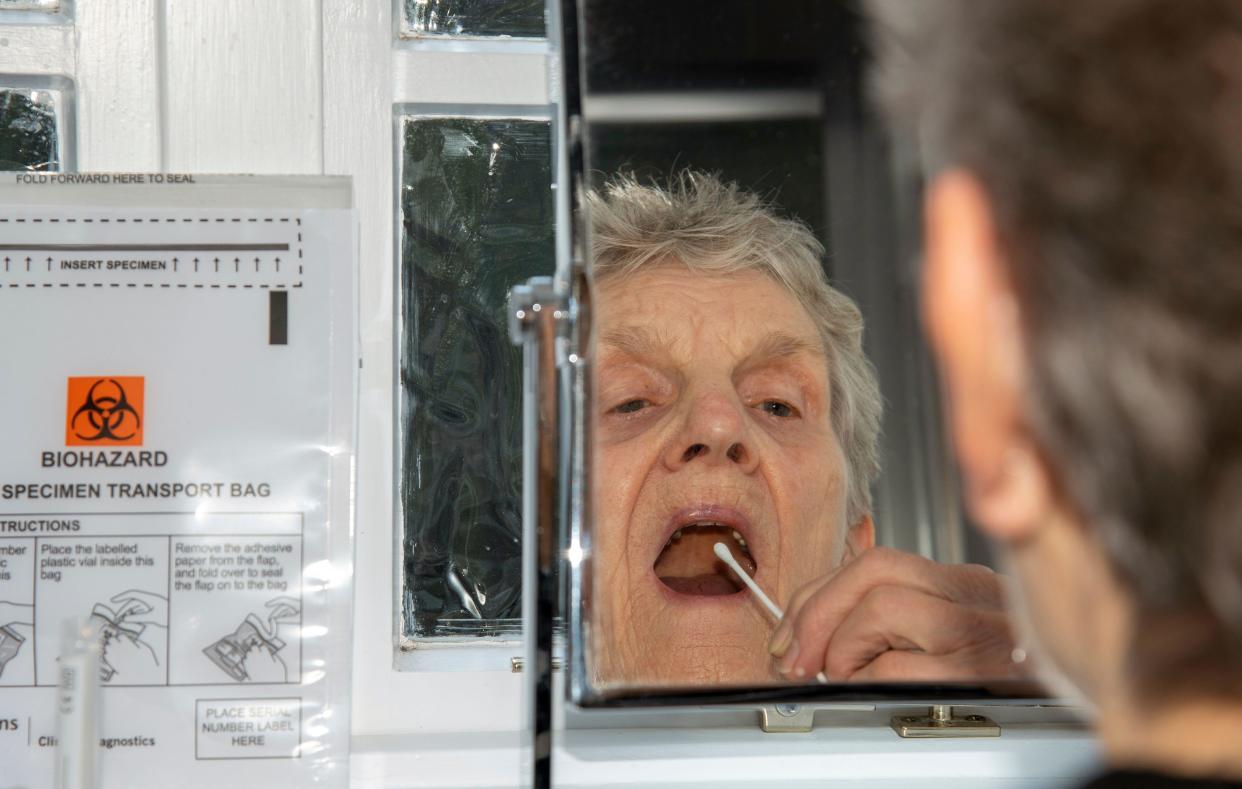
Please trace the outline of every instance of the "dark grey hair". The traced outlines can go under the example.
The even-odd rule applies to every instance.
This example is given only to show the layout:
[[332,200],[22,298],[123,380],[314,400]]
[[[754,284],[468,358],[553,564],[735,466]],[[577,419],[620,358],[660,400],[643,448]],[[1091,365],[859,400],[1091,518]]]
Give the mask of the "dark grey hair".
[[[930,169],[959,166],[975,174],[989,195],[1019,301],[1032,370],[1028,425],[1064,498],[1107,552],[1119,578],[1131,590],[1146,629],[1134,646],[1137,680],[1197,672],[1200,666],[1229,667],[1235,692],[1242,658],[1242,4],[1234,0],[1003,0],[872,0],[877,51],[876,88],[894,122],[911,133]],[[1154,645],[1170,638],[1156,623],[1177,623],[1177,644]]]
[[672,261],[713,276],[745,271],[760,271],[787,289],[809,315],[818,329],[827,356],[831,398],[830,419],[844,451],[847,475],[847,516],[850,526],[871,512],[871,487],[880,472],[878,448],[882,403],[875,372],[862,350],[863,321],[852,299],[830,286],[822,266],[823,247],[805,223],[780,216],[758,196],[703,172],[684,171],[667,185],[641,184],[631,177],[619,176],[586,199],[591,227],[593,271],[597,280],[631,274],[646,266]]

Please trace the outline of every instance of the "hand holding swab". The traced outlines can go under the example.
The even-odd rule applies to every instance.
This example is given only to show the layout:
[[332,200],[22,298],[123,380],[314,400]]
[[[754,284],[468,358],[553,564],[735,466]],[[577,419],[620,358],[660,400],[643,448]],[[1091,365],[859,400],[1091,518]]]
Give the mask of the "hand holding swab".
[[[784,617],[784,613],[763,591],[751,577],[740,565],[733,556],[725,543],[721,542],[716,542],[713,547],[715,555],[734,571],[754,595],[767,609],[778,622]],[[822,671],[816,675],[816,679],[822,684],[830,682]]]

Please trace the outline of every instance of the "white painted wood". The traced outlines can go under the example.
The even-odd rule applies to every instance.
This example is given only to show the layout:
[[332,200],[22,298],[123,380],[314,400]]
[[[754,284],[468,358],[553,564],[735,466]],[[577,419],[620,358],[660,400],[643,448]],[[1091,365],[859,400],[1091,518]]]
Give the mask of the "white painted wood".
[[510,53],[426,50],[404,45],[393,50],[393,72],[394,100],[398,103],[499,104],[542,105],[548,102],[547,55],[538,52]]
[[77,0],[75,5],[78,142],[78,169],[84,171],[156,171],[161,169],[159,51],[157,24],[157,0]]
[[310,174],[322,172],[321,5],[313,0],[164,0],[163,85],[165,168],[174,171]]
[[415,720],[426,715],[426,691],[418,677],[394,673],[392,666],[394,604],[392,506],[392,454],[393,241],[394,211],[390,49],[392,24],[390,3],[360,3],[355,0],[323,0],[323,29],[328,32],[323,42],[323,165],[326,173],[354,175],[354,197],[360,223],[359,278],[360,345],[364,363],[360,373],[355,538],[355,599],[352,726],[355,731],[381,732],[413,728]]
[[71,76],[75,73],[73,27],[69,25],[21,25],[5,24],[0,26],[0,74],[31,74]]
[[582,113],[587,122],[605,122],[621,120],[627,122],[737,121],[797,118],[819,118],[822,113],[823,97],[820,92],[811,90],[746,90],[742,91],[658,92],[640,93],[596,94],[583,96]]
[[[402,76],[407,93],[394,92],[393,39],[389,4],[338,0],[323,0],[324,172],[353,174],[360,225],[360,326],[364,366],[361,372],[357,490],[354,658],[352,728],[355,733],[475,731],[515,731],[519,724],[521,683],[509,670],[508,657],[520,648],[494,654],[488,663],[497,670],[476,672],[401,671],[394,668],[395,566],[400,559],[393,528],[393,331],[396,199],[394,184],[394,98],[421,103],[456,100],[471,92],[470,83],[452,70],[461,61],[438,59],[442,52],[419,59],[449,85],[436,85],[434,78],[416,82]],[[545,100],[541,78],[514,95]],[[475,86],[476,101],[502,101],[497,93]]]

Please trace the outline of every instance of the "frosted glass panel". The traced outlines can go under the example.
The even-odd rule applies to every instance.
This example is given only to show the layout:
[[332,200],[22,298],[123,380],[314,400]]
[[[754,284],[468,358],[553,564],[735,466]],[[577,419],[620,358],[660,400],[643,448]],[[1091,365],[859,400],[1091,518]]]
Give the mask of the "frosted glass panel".
[[544,0],[405,0],[404,10],[403,35],[407,37],[459,37],[472,38],[489,37],[542,38],[546,36]]
[[404,633],[412,637],[493,636],[516,633],[520,617],[521,494],[520,353],[508,337],[506,303],[510,287],[533,276],[550,274],[555,269],[550,122],[541,120],[454,117],[410,118],[402,126],[399,418],[399,490],[404,540]]
[[40,11],[54,13],[60,10],[62,6],[62,0],[0,0],[0,11],[10,10],[21,11]]
[[0,87],[0,171],[57,171],[63,168],[57,101],[61,99],[55,91]]

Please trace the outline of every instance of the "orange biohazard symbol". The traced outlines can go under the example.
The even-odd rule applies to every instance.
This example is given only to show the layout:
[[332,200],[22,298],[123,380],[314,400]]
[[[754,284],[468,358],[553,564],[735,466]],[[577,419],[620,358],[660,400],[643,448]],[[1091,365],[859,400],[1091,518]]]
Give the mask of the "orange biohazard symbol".
[[140,446],[143,442],[144,377],[125,377],[95,376],[91,377],[69,377],[68,382],[66,445],[73,446],[123,445]]

